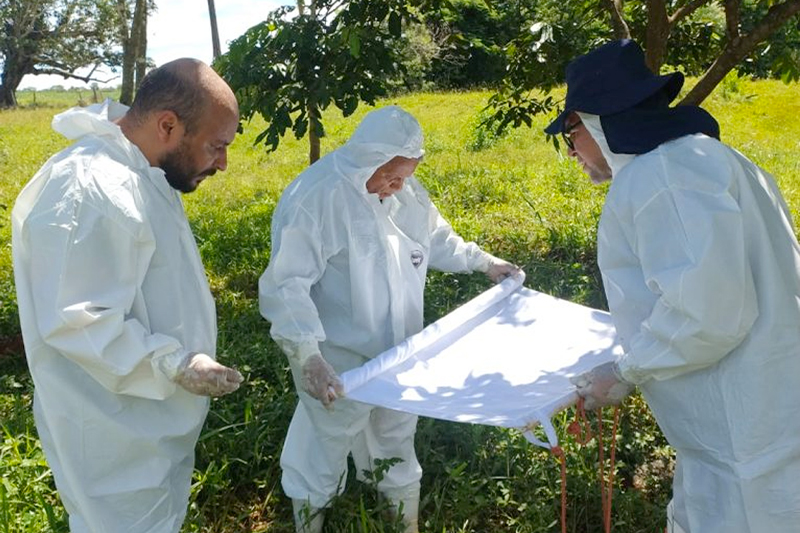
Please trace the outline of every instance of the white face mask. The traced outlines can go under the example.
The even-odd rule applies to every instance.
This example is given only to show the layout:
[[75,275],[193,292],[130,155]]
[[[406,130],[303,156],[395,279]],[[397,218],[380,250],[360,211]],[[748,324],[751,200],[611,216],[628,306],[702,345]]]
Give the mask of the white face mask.
[[611,151],[602,128],[600,117],[597,115],[589,114],[581,112],[577,112],[587,130],[598,145],[612,172],[612,177],[617,175],[625,166],[633,160],[636,156],[632,154],[617,154]]

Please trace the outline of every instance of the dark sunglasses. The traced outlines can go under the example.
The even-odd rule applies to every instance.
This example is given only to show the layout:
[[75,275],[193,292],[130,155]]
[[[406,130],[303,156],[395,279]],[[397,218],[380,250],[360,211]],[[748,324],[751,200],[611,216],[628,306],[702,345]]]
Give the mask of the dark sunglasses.
[[569,150],[574,150],[574,143],[572,140],[572,132],[583,122],[579,120],[571,125],[565,126],[561,134],[564,141]]

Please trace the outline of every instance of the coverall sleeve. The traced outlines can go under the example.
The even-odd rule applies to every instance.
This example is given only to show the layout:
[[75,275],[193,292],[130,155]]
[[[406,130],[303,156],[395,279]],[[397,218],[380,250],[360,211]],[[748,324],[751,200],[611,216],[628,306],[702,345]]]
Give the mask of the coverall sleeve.
[[489,267],[492,256],[484,251],[474,242],[467,242],[455,232],[451,226],[442,216],[434,204],[426,197],[428,208],[428,221],[431,238],[429,265],[434,269],[447,272],[485,272]]
[[[629,351],[618,363],[624,379],[638,384],[650,379],[663,380],[708,367],[720,361],[744,340],[758,316],[758,309],[753,276],[745,249],[744,220],[738,204],[728,191],[664,187],[647,201],[636,206],[632,222],[632,248],[640,261],[645,284],[658,297],[651,313],[630,340]],[[614,287],[615,283],[624,284],[624,276],[611,276],[606,282],[624,295],[624,286]]]
[[278,219],[273,220],[273,248],[269,265],[259,280],[259,305],[262,316],[271,322],[271,335],[287,356],[296,358],[301,362],[313,354],[320,353],[319,343],[326,339],[316,306],[311,298],[311,288],[323,275],[327,263],[323,240],[317,219],[300,206],[285,223]]
[[115,393],[154,399],[164,399],[174,393],[176,387],[158,368],[152,358],[182,351],[182,346],[176,338],[149,331],[148,326],[131,317],[130,313],[147,269],[155,244],[148,226],[142,223],[124,223],[122,219],[131,222],[130,217],[119,213],[109,202],[82,201],[66,199],[46,211],[29,217],[24,228],[24,239],[30,254],[29,273],[38,330],[44,343],[75,363],[106,388]]

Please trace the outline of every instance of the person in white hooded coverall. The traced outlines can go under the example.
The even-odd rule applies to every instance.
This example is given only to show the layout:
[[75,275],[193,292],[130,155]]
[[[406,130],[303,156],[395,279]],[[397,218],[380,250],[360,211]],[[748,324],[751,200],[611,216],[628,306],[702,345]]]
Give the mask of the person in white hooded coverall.
[[595,182],[612,179],[598,228],[598,258],[609,306],[625,354],[621,358],[573,379],[588,408],[619,403],[637,384],[677,456],[672,498],[668,511],[668,531],[692,533],[786,533],[800,530],[800,395],[800,255],[789,212],[772,177],[736,151],[719,142],[717,121],[698,106],[668,107],[684,81],[679,73],[656,77],[645,66],[642,50],[630,40],[611,42],[573,61],[567,68],[567,99],[564,111],[545,131],[563,134],[569,150]]
[[130,109],[111,101],[58,114],[53,121],[54,130],[77,142],[51,158],[18,195],[12,214],[12,244],[16,286],[25,351],[34,384],[34,416],[41,442],[74,533],[178,533],[183,522],[189,497],[195,445],[209,407],[209,397],[235,391],[243,377],[235,370],[215,363],[216,335],[215,307],[178,191],[193,191],[202,179],[226,168],[226,148],[237,132],[238,108],[232,91],[210,67],[193,59],[178,59],[150,72],[144,79]]
[[283,490],[292,500],[298,531],[322,531],[323,509],[343,485],[348,456],[351,452],[359,473],[373,470],[375,459],[399,458],[403,461],[389,468],[377,489],[402,513],[408,532],[416,532],[421,470],[414,451],[416,416],[339,398],[342,392],[338,374],[356,367],[423,329],[423,294],[428,267],[451,272],[481,271],[497,282],[520,269],[481,250],[476,244],[464,242],[441,216],[422,186],[412,175],[423,153],[423,135],[417,120],[397,106],[388,106],[368,113],[345,145],[305,169],[284,191],[272,219],[272,256],[259,282],[260,311],[271,323],[271,335],[288,356],[300,399],[288,431],[281,458]]

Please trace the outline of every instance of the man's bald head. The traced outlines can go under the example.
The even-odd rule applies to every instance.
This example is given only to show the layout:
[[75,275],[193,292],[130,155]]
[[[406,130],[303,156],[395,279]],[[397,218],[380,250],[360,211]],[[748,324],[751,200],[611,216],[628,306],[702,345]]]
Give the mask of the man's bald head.
[[167,63],[149,72],[143,80],[137,92],[128,114],[130,118],[139,123],[144,122],[151,113],[166,110],[174,112],[183,123],[188,134],[197,129],[202,118],[210,109],[230,111],[238,117],[238,108],[235,97],[227,83],[210,67],[201,61],[189,58],[182,58]]

